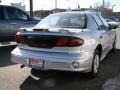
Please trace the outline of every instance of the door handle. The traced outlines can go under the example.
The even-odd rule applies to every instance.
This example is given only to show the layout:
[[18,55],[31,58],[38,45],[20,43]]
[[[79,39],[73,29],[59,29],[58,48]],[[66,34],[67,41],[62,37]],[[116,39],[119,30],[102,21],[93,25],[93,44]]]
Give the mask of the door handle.
[[10,23],[10,25],[17,25],[17,23]]
[[102,37],[103,36],[100,36],[100,40]]

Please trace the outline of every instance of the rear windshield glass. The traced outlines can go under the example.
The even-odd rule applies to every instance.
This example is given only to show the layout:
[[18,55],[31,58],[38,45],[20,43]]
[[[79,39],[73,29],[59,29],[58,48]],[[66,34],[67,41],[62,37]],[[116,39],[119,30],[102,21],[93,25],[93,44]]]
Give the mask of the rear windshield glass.
[[65,14],[62,13],[60,14],[53,14],[48,16],[36,25],[36,28],[80,28],[81,29],[85,27],[85,15],[83,14],[67,13],[63,13]]

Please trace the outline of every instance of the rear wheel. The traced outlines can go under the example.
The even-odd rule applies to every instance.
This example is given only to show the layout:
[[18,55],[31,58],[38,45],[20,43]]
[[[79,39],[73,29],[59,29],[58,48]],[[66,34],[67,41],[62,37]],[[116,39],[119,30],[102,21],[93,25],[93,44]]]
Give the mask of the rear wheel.
[[100,61],[100,55],[98,50],[95,50],[93,57],[92,66],[92,68],[88,75],[89,75],[90,78],[95,78],[97,75],[99,71]]

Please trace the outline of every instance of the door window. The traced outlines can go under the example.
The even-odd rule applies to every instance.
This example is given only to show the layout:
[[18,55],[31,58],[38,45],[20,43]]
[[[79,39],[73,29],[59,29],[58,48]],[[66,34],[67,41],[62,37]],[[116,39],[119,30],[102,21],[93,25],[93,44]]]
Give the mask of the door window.
[[16,8],[7,7],[6,9],[7,9],[9,19],[12,20],[27,20],[27,14],[20,10]]
[[3,7],[0,7],[0,20],[4,20],[5,18]]

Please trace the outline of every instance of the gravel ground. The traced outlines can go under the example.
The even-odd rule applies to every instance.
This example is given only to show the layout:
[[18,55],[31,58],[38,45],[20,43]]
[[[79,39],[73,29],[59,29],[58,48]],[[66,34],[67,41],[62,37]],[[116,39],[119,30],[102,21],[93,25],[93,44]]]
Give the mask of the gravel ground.
[[[22,69],[20,69],[20,65],[19,64],[15,64],[10,61],[10,52],[16,47],[14,46],[8,46],[0,47],[0,86],[0,90],[49,90],[47,89],[52,90],[120,90],[119,86],[120,82],[119,83],[120,73],[120,36],[119,38],[120,32],[118,28],[117,35],[117,49],[115,53],[110,52],[105,59],[101,62],[100,71],[98,77],[94,79],[89,79],[84,75],[86,74],[70,72],[51,71],[40,71],[37,73],[32,69],[26,67]],[[110,88],[113,87],[112,89]]]

